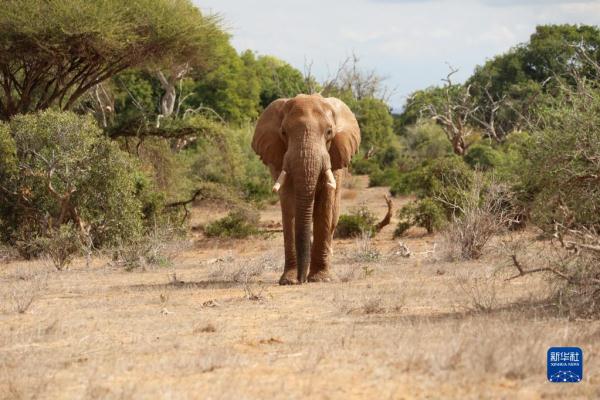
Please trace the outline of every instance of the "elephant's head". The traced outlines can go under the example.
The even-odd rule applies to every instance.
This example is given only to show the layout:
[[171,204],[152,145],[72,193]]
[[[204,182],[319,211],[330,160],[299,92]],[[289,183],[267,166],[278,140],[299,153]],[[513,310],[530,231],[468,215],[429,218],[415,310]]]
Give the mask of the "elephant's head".
[[292,99],[280,99],[273,102],[264,110],[257,123],[252,144],[254,150],[265,164],[281,172],[273,190],[277,190],[287,180],[291,180],[295,198],[295,245],[298,268],[298,282],[305,282],[310,258],[310,243],[312,219],[315,195],[321,184],[324,190],[335,190],[335,181],[331,171],[347,167],[353,154],[357,152],[360,142],[360,131],[355,116],[343,102],[335,98],[324,98],[318,95],[299,95]]

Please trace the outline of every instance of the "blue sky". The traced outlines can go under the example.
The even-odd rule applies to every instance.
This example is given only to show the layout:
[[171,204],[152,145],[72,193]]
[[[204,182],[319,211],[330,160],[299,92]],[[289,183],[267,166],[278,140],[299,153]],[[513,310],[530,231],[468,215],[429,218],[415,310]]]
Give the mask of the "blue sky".
[[396,91],[390,102],[395,109],[400,109],[407,95],[415,90],[439,83],[448,71],[447,63],[459,68],[458,80],[464,79],[470,75],[475,66],[519,43],[526,41],[537,25],[551,23],[571,23],[600,24],[600,0],[465,0],[347,0],[343,1],[323,0],[193,0],[204,12],[221,14],[226,28],[233,36],[232,43],[239,50],[251,49],[261,54],[275,55],[303,71],[306,61],[312,61],[312,71],[319,78],[324,78],[333,73],[340,62],[353,53],[358,56],[362,67],[387,77],[386,84]]

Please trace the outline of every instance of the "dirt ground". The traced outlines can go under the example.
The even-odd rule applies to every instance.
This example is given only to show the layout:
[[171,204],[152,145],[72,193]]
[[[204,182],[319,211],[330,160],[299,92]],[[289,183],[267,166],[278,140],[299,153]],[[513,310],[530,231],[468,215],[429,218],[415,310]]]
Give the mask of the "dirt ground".
[[[276,285],[283,265],[283,238],[277,228],[280,221],[279,204],[267,206],[261,213],[262,224],[274,233],[246,240],[207,240],[198,233],[188,242],[171,245],[172,265],[128,272],[109,263],[109,259],[77,260],[68,271],[57,272],[46,261],[3,263],[0,272],[0,398],[72,399],[105,398],[189,399],[354,398],[377,399],[560,399],[600,399],[600,322],[561,319],[533,304],[548,291],[543,277],[532,276],[506,281],[511,272],[500,237],[495,239],[482,259],[475,262],[450,262],[444,255],[444,237],[414,230],[400,240],[412,253],[404,258],[398,240],[392,239],[393,223],[373,239],[335,240],[334,269],[340,282],[286,287]],[[583,383],[554,385],[546,380],[546,351],[550,346],[581,346],[585,355]],[[379,217],[385,214],[384,188],[366,188],[366,178],[356,177],[342,200],[345,211],[364,203]],[[195,207],[192,220],[195,226],[227,212],[224,208]],[[533,240],[535,232],[523,232],[517,240]],[[393,199],[396,209],[408,199]]]

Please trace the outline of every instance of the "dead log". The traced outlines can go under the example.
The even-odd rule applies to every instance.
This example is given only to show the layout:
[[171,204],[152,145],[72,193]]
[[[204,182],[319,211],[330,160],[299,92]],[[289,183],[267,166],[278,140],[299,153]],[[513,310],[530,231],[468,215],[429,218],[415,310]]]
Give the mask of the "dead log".
[[387,204],[387,208],[388,208],[386,215],[384,217],[379,223],[375,225],[375,234],[379,233],[382,229],[390,223],[393,213],[393,204],[391,198],[387,195],[385,195],[384,198]]

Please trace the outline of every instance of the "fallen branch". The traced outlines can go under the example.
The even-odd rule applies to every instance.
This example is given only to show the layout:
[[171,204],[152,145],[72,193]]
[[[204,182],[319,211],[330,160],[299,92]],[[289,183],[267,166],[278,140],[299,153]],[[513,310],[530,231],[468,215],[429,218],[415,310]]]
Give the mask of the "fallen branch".
[[391,198],[387,195],[385,195],[384,198],[387,204],[387,208],[388,208],[387,212],[383,219],[376,225],[375,226],[375,233],[379,232],[386,226],[390,223],[393,212],[393,204]]
[[507,281],[515,279],[529,274],[543,272],[549,272],[565,280],[570,283],[575,283],[572,278],[557,270],[553,268],[547,267],[531,269],[528,270],[524,269],[520,262],[518,260],[514,253],[511,257],[514,265],[517,269],[519,273],[513,276],[506,279]]
[[189,211],[187,207],[187,205],[195,201],[204,191],[203,189],[197,189],[192,195],[189,199],[175,202],[169,203],[165,205],[165,208],[170,208],[183,207],[185,213],[182,219],[182,225],[189,216]]

